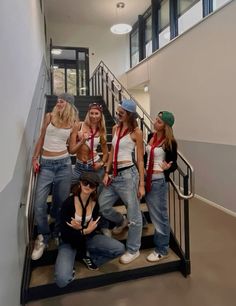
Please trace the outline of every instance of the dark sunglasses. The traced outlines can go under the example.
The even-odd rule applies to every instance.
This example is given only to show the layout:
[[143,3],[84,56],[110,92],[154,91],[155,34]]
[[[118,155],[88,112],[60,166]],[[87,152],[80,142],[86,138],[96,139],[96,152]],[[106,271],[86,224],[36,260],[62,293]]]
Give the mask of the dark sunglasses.
[[120,117],[124,116],[126,114],[124,113],[116,112],[116,115]]
[[98,185],[95,183],[90,182],[86,180],[82,180],[81,182],[83,186],[88,186],[92,189],[96,188]]
[[90,103],[89,106],[89,110],[93,108],[100,110],[102,113],[103,111],[103,109],[102,105],[99,104],[95,102],[94,103]]

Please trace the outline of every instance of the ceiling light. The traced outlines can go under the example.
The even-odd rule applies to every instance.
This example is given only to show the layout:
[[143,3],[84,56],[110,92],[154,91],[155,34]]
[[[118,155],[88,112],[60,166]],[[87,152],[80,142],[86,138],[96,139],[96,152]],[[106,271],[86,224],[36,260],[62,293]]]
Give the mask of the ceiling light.
[[120,23],[122,24],[117,24],[113,25],[110,29],[112,33],[122,35],[120,34],[125,34],[129,33],[132,29],[132,26],[128,24]]
[[62,52],[62,50],[60,49],[52,49],[51,52],[53,55],[60,55]]
[[146,86],[145,84],[144,88],[143,88],[145,93],[147,93],[149,89],[147,84]]
[[58,69],[60,67],[57,65],[53,65],[53,69]]
[[120,35],[129,33],[132,29],[132,26],[126,23],[121,21],[122,18],[121,14],[122,10],[125,6],[125,3],[123,2],[118,2],[116,5],[116,18],[118,22],[111,27],[110,29],[113,34],[116,34]]

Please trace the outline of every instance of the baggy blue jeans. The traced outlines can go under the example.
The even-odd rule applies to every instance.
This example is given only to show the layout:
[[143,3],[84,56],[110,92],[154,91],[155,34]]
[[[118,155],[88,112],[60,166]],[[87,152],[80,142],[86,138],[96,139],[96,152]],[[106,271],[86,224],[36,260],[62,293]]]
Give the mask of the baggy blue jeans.
[[[76,161],[75,167],[74,168],[72,172],[72,185],[73,185],[79,182],[80,177],[83,172],[96,172],[96,173],[99,177],[101,181],[101,183],[104,175],[104,169],[103,167],[99,169],[96,171],[94,171],[92,164],[88,164]],[[98,193],[99,195],[102,189],[102,184],[100,184],[98,188]]]
[[[87,250],[91,258],[96,265],[99,266],[115,258],[121,256],[125,252],[125,248],[123,244],[114,238],[108,237],[104,235],[97,234],[92,237],[87,237]],[[59,248],[55,266],[55,279],[56,283],[60,288],[64,287],[70,283],[73,279],[73,272],[75,260],[76,255],[77,251],[76,249],[72,248],[70,244],[62,242]]]
[[118,172],[117,176],[112,178],[112,183],[108,186],[103,188],[98,200],[101,214],[107,219],[113,222],[118,226],[122,225],[123,220],[123,216],[113,208],[114,203],[120,198],[126,206],[127,210],[127,216],[129,223],[128,238],[127,236],[126,247],[127,251],[132,254],[138,251],[141,245],[142,225],[142,217],[140,207],[140,202],[137,195],[138,190],[139,178],[138,169],[134,166],[128,169]]
[[154,226],[155,230],[154,235],[154,239],[155,251],[160,254],[165,255],[168,253],[170,233],[170,229],[168,212],[167,201],[168,188],[168,184],[165,180],[165,178],[160,178],[152,181],[151,191],[147,193],[145,197],[149,212],[151,220]]
[[69,155],[68,157],[56,159],[47,159],[41,158],[40,167],[40,171],[38,177],[36,190],[35,197],[35,222],[36,220],[38,234],[42,234],[44,238],[44,243],[47,244],[50,237],[50,230],[47,217],[47,198],[52,188],[52,197],[53,205],[52,209],[53,213],[52,217],[56,218],[55,223],[55,235],[59,230],[60,216],[60,212],[61,206],[70,193],[71,182],[72,172],[71,159]]

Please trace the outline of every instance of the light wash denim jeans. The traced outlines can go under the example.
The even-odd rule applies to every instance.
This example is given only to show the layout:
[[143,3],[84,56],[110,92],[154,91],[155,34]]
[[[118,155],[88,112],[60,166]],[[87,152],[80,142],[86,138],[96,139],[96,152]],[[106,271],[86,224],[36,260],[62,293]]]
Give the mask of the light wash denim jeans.
[[123,220],[123,216],[113,208],[114,203],[120,198],[126,206],[127,210],[127,216],[129,223],[128,238],[127,236],[126,247],[127,251],[132,254],[138,251],[141,245],[142,225],[142,217],[140,207],[140,202],[137,195],[138,190],[139,178],[138,169],[134,166],[127,169],[120,172],[119,171],[117,176],[112,178],[112,183],[108,186],[103,188],[98,200],[101,214],[107,219],[113,222],[118,226],[122,225]]
[[[80,177],[83,172],[94,172],[98,175],[101,181],[102,182],[102,181],[104,174],[104,169],[103,167],[95,171],[94,170],[92,166],[92,164],[84,164],[81,162],[76,161],[76,162],[75,166],[72,172],[72,185],[73,185],[79,182]],[[103,186],[102,183],[99,186],[98,189],[98,193],[99,195],[101,191]]]
[[52,204],[51,213],[52,217],[56,219],[55,223],[54,234],[57,235],[59,231],[60,216],[60,212],[61,206],[70,193],[71,182],[72,172],[71,159],[69,155],[68,157],[56,159],[47,159],[41,158],[40,167],[40,171],[38,177],[36,190],[35,197],[35,219],[36,221],[38,234],[42,234],[44,238],[44,243],[47,244],[50,237],[50,230],[47,217],[47,198],[52,188]]
[[168,212],[167,202],[168,184],[165,180],[165,178],[160,178],[152,181],[151,191],[145,196],[151,220],[154,226],[155,230],[154,235],[154,239],[155,251],[160,254],[165,255],[168,253],[170,230]]
[[[91,258],[96,265],[99,266],[115,258],[121,256],[125,252],[125,248],[123,244],[117,240],[110,237],[103,235],[97,234],[92,237],[87,239],[87,250]],[[70,244],[62,242],[59,248],[55,266],[55,279],[56,283],[60,288],[64,287],[70,283],[73,279],[73,272],[77,250],[72,248]]]

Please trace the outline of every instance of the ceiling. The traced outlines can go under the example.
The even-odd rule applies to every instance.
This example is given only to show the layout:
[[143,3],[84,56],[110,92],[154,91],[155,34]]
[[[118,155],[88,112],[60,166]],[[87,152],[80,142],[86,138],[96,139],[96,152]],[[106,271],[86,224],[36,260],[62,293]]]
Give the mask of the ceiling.
[[121,1],[117,0],[44,0],[44,4],[47,21],[50,21],[58,23],[65,23],[86,24],[100,26],[110,26],[115,23],[120,22],[124,22],[129,23],[132,25],[137,21],[138,15],[143,14],[146,10],[151,4],[151,0],[121,0],[125,3],[125,7],[122,9],[117,9],[116,4]]

